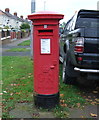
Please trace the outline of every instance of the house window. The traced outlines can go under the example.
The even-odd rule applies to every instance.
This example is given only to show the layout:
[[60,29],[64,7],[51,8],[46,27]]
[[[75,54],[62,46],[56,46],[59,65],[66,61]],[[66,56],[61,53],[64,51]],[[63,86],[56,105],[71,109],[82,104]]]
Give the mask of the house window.
[[5,37],[5,31],[2,30],[1,34],[2,38]]

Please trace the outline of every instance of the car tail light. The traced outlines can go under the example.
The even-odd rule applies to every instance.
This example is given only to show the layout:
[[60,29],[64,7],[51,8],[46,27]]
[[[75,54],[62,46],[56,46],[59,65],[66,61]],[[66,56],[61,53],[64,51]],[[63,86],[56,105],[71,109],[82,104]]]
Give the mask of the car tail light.
[[83,53],[84,49],[84,38],[82,37],[78,37],[80,38],[76,38],[75,43],[74,52],[79,53]]
[[78,61],[82,61],[84,59],[82,57],[78,57],[77,59]]

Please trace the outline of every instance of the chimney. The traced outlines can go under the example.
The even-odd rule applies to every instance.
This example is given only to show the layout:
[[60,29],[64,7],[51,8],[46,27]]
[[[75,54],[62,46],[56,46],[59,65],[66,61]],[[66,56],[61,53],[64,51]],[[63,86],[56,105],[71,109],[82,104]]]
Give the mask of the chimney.
[[23,16],[22,15],[19,17],[23,19]]
[[8,12],[9,14],[9,10],[10,11],[8,7],[7,9],[6,7],[5,12]]
[[17,12],[14,12],[14,16],[17,16]]

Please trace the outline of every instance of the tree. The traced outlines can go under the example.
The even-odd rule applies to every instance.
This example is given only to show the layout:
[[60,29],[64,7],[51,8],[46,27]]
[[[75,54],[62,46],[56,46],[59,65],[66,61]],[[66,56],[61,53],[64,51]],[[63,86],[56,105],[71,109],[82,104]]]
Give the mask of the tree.
[[64,21],[61,25],[60,23],[60,27],[64,28],[66,23]]
[[30,29],[30,25],[27,23],[23,23],[22,25],[21,23],[20,29]]
[[9,26],[5,26],[4,29],[9,29]]

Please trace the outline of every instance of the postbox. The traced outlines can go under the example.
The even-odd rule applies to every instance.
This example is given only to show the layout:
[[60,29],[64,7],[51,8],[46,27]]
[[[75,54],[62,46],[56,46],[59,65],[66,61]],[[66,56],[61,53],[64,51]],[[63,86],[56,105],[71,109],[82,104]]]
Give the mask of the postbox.
[[37,107],[49,108],[53,108],[55,105],[59,103],[59,20],[61,20],[64,16],[64,15],[51,12],[43,11],[45,12],[39,12],[28,16],[28,20],[29,18],[33,23],[33,51],[34,69],[34,102]]

